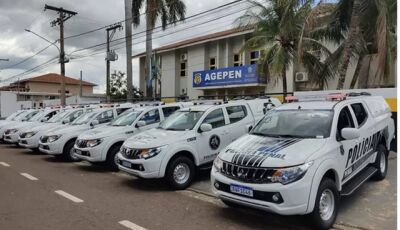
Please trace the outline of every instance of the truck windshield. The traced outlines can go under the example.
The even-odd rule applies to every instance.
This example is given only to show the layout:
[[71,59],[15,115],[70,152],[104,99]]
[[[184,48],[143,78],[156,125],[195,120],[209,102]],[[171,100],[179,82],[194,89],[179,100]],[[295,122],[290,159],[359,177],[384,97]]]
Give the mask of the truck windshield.
[[45,112],[43,111],[39,111],[39,112],[34,115],[35,116],[30,117],[27,121],[31,122],[40,121],[40,120],[45,114]]
[[137,118],[141,113],[141,111],[127,111],[123,113],[120,116],[113,120],[110,124],[110,126],[127,126],[132,125],[132,124]]
[[166,130],[171,130],[180,131],[189,130],[193,129],[196,124],[203,114],[205,112],[201,111],[194,111],[186,110],[184,111],[178,111],[169,116],[167,119],[160,123],[159,127],[158,128]]
[[80,125],[88,123],[92,118],[98,114],[98,112],[91,112],[83,114],[74,120],[71,124],[72,125]]
[[71,112],[68,111],[62,111],[64,112],[59,112],[59,113],[55,115],[47,121],[44,123],[54,123],[61,122],[65,116],[69,113]]
[[251,134],[265,136],[278,137],[311,138],[326,138],[330,136],[331,125],[333,116],[333,111],[327,110],[274,110],[267,113],[265,117],[257,124],[251,132]]
[[16,117],[25,112],[23,111],[19,111],[15,112],[6,118],[5,120],[9,121],[13,121]]
[[39,113],[39,110],[33,110],[35,111],[26,112],[28,113],[24,114],[25,115],[21,117],[21,119],[25,119],[25,121],[28,121],[29,120],[38,113]]

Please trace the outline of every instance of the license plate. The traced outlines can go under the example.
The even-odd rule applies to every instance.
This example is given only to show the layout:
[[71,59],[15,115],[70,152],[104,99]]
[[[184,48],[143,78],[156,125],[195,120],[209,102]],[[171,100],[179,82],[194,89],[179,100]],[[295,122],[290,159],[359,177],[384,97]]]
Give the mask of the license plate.
[[231,184],[230,185],[230,191],[233,193],[239,194],[250,197],[253,197],[253,189],[249,187],[239,185]]
[[122,166],[129,168],[131,168],[131,163],[126,161],[122,161],[121,164],[122,162]]
[[82,155],[82,151],[77,149],[75,149],[75,153],[81,155]]

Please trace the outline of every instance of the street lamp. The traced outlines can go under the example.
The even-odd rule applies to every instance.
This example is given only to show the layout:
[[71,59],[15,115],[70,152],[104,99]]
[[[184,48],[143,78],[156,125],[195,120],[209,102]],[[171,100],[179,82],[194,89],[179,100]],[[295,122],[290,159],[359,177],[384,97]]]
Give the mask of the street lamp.
[[33,34],[45,41],[49,43],[57,48],[59,53],[59,62],[61,65],[61,91],[60,96],[61,106],[65,106],[65,84],[64,75],[65,75],[64,71],[65,67],[64,66],[67,61],[62,53],[60,49],[55,43],[56,43],[60,40],[57,40],[53,42],[50,41],[44,37],[28,29],[25,29],[25,31]]

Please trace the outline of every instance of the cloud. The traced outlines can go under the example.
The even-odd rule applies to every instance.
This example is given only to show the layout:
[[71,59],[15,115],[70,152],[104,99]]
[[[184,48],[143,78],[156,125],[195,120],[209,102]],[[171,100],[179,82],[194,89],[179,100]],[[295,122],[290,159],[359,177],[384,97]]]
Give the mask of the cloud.
[[[30,33],[23,31],[27,28],[45,37],[51,41],[56,41],[59,37],[59,27],[50,27],[50,22],[57,17],[56,11],[43,11],[45,3],[78,12],[78,14],[69,19],[65,24],[65,37],[84,32],[124,20],[124,0],[115,1],[103,0],[91,1],[71,0],[67,1],[51,0],[0,0],[0,29],[2,33],[0,40],[0,58],[9,58],[10,62],[0,62],[0,79],[4,79],[35,67],[58,55],[58,50],[54,47],[50,47],[39,55],[15,67],[4,69],[34,54],[48,45],[48,43]],[[73,51],[106,42],[106,33],[103,29],[83,36],[65,40],[65,53],[72,59],[66,65],[66,75],[79,79],[79,71],[83,71],[84,80],[93,82],[99,85],[95,92],[104,92],[105,78],[105,44],[92,49],[79,52]],[[232,25],[232,21],[242,12],[243,6],[238,5],[219,12],[213,12],[201,17],[186,20],[185,23],[179,23],[175,26],[169,27],[164,31],[156,29],[153,35],[153,48],[198,36],[223,30]],[[117,31],[114,37],[116,41],[112,43],[112,49],[116,49],[119,59],[111,64],[111,71],[116,70],[126,71],[125,31]],[[210,0],[196,1],[184,0],[187,7],[187,16],[201,12],[232,1],[233,0]],[[145,48],[144,19],[141,26],[133,29],[134,36],[132,54],[143,52]],[[49,72],[59,72],[59,63],[55,63],[26,75],[20,78],[26,78]],[[138,63],[134,60],[134,84],[138,85]],[[212,19],[222,14],[231,15],[214,21]],[[94,54],[98,55],[78,59],[77,58]]]

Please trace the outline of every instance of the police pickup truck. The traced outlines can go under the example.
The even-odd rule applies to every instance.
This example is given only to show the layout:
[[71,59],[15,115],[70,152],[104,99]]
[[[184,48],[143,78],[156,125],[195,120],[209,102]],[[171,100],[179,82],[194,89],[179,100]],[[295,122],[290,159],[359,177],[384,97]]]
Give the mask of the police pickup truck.
[[40,126],[46,121],[50,119],[58,113],[60,112],[60,109],[43,109],[45,110],[40,110],[37,114],[33,116],[24,122],[11,124],[7,126],[4,127],[5,130],[3,138],[5,142],[12,144],[18,144],[20,134],[26,130],[35,127]]
[[93,129],[85,132],[79,135],[75,144],[75,157],[92,162],[106,162],[108,167],[112,170],[118,170],[118,167],[116,163],[116,156],[123,143],[128,137],[146,130],[157,127],[160,121],[162,121],[169,116],[175,111],[193,104],[188,102],[184,102],[180,103],[172,103],[168,104],[154,103],[156,104],[146,106],[133,108],[126,111],[112,121],[109,125]]
[[66,109],[62,111],[47,121],[45,121],[42,125],[25,129],[19,134],[18,144],[22,147],[36,150],[39,146],[39,140],[42,135],[53,130],[59,130],[64,128],[68,124],[72,122],[77,118],[85,112],[89,112],[93,110],[90,108],[77,108],[75,109]]
[[242,205],[277,213],[283,215],[303,215],[308,214],[317,229],[328,229],[334,224],[338,211],[340,196],[348,196],[370,178],[381,180],[385,178],[388,167],[388,150],[394,135],[394,124],[389,107],[382,97],[351,93],[347,95],[343,94],[326,95],[329,100],[323,101],[305,101],[286,104],[268,112],[264,118],[246,135],[240,138],[223,149],[215,160],[211,175],[211,185],[214,193],[225,203],[229,206],[235,206]]
[[68,125],[58,129],[53,129],[40,137],[39,144],[39,150],[44,153],[57,156],[61,156],[69,161],[76,161],[80,159],[75,156],[74,145],[76,140],[80,133],[92,129],[92,128],[105,125],[118,116],[117,110],[121,111],[120,108],[102,108],[100,109],[95,109],[92,111],[81,115]]
[[280,104],[279,100],[273,98],[265,99],[244,100],[225,103],[207,104],[199,105],[179,110],[173,114],[160,124],[158,128],[152,129],[138,134],[131,137],[124,142],[118,155],[118,165],[121,170],[134,175],[144,178],[165,178],[168,184],[174,189],[184,189],[190,185],[194,177],[196,167],[210,167],[214,159],[220,150],[233,141],[246,133],[254,126],[257,121],[263,117],[265,110],[265,106],[271,105],[276,106]]
[[10,119],[5,120],[0,123],[0,139],[3,139],[4,137],[4,133],[9,126],[10,128],[10,125],[20,124],[21,122],[25,122],[35,115],[40,111],[35,109],[34,109],[31,109],[27,110],[23,110],[22,112]]

